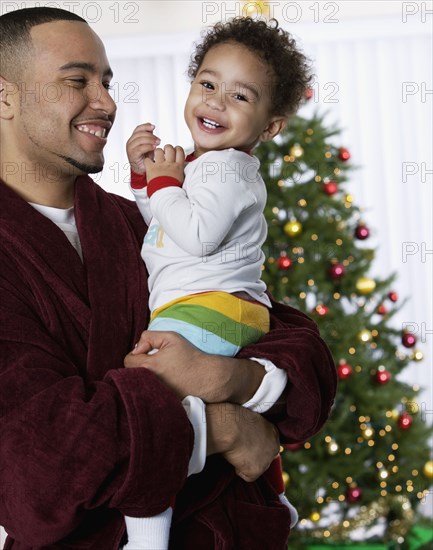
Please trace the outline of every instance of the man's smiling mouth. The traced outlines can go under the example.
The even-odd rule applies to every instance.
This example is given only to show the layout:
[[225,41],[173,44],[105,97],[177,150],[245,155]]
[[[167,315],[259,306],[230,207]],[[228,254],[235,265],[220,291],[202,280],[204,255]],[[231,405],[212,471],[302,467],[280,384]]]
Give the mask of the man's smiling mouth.
[[78,125],[76,126],[77,130],[83,133],[88,133],[100,138],[105,139],[107,132],[106,128],[97,125],[93,125],[81,124],[83,125]]

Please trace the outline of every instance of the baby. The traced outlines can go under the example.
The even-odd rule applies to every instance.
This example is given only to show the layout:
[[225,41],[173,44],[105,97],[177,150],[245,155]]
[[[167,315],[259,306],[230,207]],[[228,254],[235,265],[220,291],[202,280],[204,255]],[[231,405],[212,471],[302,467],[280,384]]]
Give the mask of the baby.
[[[264,257],[261,247],[266,239],[267,226],[263,213],[266,202],[266,188],[259,171],[260,163],[251,153],[258,142],[271,140],[283,130],[290,115],[297,110],[310,80],[306,58],[296,47],[295,41],[272,20],[267,23],[249,18],[236,18],[225,23],[219,23],[210,29],[195,50],[189,69],[192,84],[183,113],[194,143],[194,151],[186,157],[182,148],[168,145],[161,149],[152,124],[142,124],[136,128],[126,146],[132,172],[131,187],[148,228],[142,247],[142,256],[149,273],[151,321],[149,330],[176,331],[206,353],[234,356],[243,347],[259,340],[269,329],[269,310],[271,306],[261,274]],[[126,518],[129,542],[125,550],[139,549],[158,550],[168,548],[170,522],[172,508],[153,518]],[[267,478],[280,495],[280,500],[291,509],[292,525],[296,522],[297,513],[284,496],[280,461],[274,461]]]

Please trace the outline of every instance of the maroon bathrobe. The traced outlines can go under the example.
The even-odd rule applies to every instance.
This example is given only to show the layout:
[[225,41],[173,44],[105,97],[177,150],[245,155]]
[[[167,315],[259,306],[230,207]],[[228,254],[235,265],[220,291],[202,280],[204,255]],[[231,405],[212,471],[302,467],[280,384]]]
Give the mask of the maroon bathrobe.
[[[0,522],[9,534],[5,548],[9,550],[73,549],[116,550],[126,541],[123,515],[150,516],[165,510],[173,494],[178,494],[170,549],[175,550],[280,550],[287,545],[289,514],[265,480],[247,484],[234,475],[232,467],[219,456],[210,457],[204,472],[185,481],[194,435],[179,399],[146,369],[124,369],[123,360],[148,324],[147,279],[139,251],[145,227],[134,203],[107,193],[85,176],[76,180],[75,214],[84,256],[83,263],[61,230],[0,182]],[[271,331],[261,342],[242,351],[244,357],[266,357],[288,372],[287,412],[276,420],[284,442],[303,441],[318,431],[327,418],[335,394],[336,380],[334,363],[313,322],[294,309],[274,303]]]

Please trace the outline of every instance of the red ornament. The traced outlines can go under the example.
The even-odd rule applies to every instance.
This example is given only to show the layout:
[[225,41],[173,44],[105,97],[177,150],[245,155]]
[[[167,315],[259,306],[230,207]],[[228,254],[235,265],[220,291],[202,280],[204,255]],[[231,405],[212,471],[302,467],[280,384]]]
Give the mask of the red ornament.
[[351,156],[350,153],[347,148],[342,147],[340,148],[339,149],[339,158],[344,162],[350,159]]
[[340,363],[337,368],[337,373],[340,380],[342,380],[346,379],[350,377],[352,373],[352,369],[350,365],[346,363]]
[[293,443],[291,444],[284,444],[283,446],[286,450],[291,451],[297,451],[303,448],[305,446],[301,443]]
[[388,313],[388,311],[385,305],[383,304],[381,304],[377,309],[377,313],[381,315],[384,315]]
[[407,348],[411,348],[416,344],[417,340],[417,338],[412,334],[408,332],[407,332],[402,335],[402,344]]
[[338,186],[337,182],[334,181],[324,182],[322,188],[326,195],[331,196],[335,194],[338,190]]
[[362,495],[362,490],[358,487],[349,487],[346,491],[346,498],[348,502],[353,503],[357,502],[361,499]]
[[307,101],[311,99],[313,97],[314,93],[314,91],[312,87],[308,87],[305,91],[305,98]]
[[388,298],[393,302],[397,302],[398,298],[398,294],[394,291],[392,291],[388,294]]
[[329,311],[329,307],[325,305],[321,304],[320,304],[316,306],[316,307],[313,311],[317,313],[321,316],[323,316],[327,315]]
[[380,384],[385,384],[390,380],[392,376],[390,372],[384,369],[385,370],[378,370],[375,375],[375,377],[376,381]]
[[330,266],[328,271],[331,278],[335,280],[339,280],[340,279],[344,276],[345,272],[345,267],[341,264],[337,263]]
[[289,269],[292,266],[293,262],[292,261],[289,257],[285,256],[282,256],[278,258],[277,264],[279,269],[281,270],[285,270]]
[[405,430],[409,429],[413,422],[413,420],[412,416],[405,412],[400,415],[397,421],[398,427]]
[[370,233],[368,227],[364,225],[358,225],[355,230],[355,237],[360,240],[364,240],[368,238]]

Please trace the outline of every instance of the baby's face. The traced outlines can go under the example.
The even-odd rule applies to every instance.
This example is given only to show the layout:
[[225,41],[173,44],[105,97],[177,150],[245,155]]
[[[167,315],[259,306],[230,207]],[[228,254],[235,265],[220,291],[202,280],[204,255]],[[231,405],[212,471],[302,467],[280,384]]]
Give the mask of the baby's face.
[[272,76],[266,65],[252,52],[241,44],[230,42],[216,45],[206,54],[194,80],[185,107],[185,119],[194,140],[196,156],[208,151],[233,148],[245,151],[251,150],[263,136],[271,121],[270,111],[272,87]]

